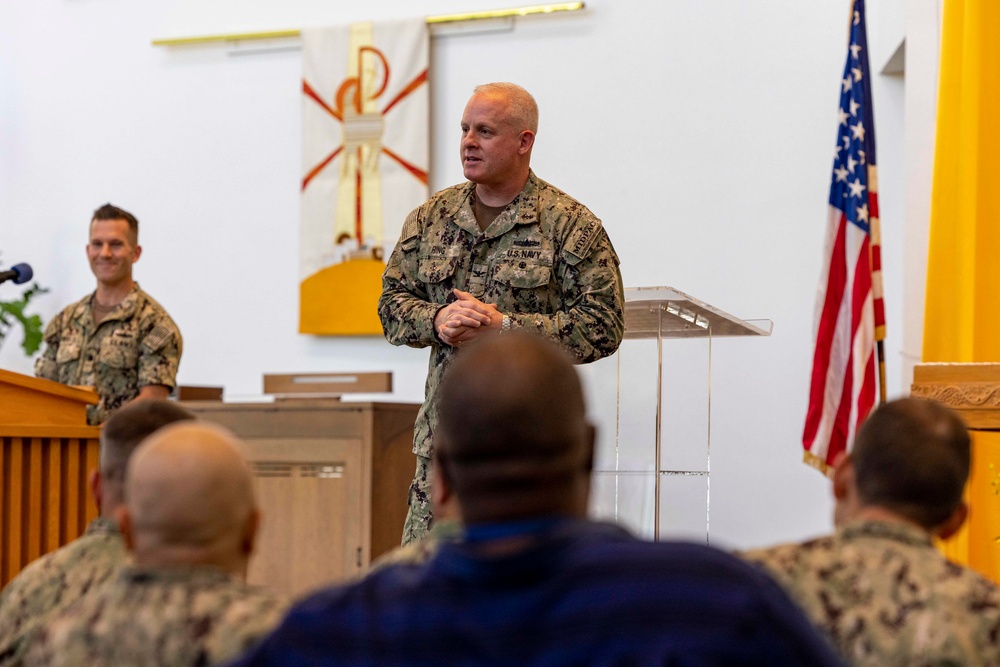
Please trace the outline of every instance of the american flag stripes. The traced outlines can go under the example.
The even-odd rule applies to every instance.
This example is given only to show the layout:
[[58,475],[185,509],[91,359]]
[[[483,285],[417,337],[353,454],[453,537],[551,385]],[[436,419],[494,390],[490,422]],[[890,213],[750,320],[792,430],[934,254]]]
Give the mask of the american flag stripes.
[[885,324],[881,282],[875,141],[864,10],[864,0],[853,0],[850,40],[841,88],[838,136],[829,194],[829,217],[823,265],[816,308],[816,341],[803,442],[805,461],[827,473],[840,454],[848,450],[858,427],[873,407],[876,392],[875,341],[884,338]]

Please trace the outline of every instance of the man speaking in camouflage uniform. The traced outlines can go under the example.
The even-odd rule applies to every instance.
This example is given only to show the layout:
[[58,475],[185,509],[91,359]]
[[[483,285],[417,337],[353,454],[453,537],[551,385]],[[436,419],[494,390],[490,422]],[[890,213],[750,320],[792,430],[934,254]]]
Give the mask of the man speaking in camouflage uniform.
[[135,398],[166,398],[175,385],[182,349],[182,335],[163,307],[142,291],[132,277],[132,266],[139,258],[142,249],[138,242],[138,221],[133,215],[107,203],[95,211],[91,222],[87,256],[97,282],[96,291],[67,307],[51,320],[44,334],[46,349],[36,363],[35,373],[39,377],[71,385],[93,386],[100,399],[99,405],[88,407],[88,420],[92,425],[104,422],[111,413]]
[[947,561],[931,542],[933,537],[945,538],[957,531],[967,515],[962,493],[970,470],[970,439],[964,424],[952,410],[931,401],[909,398],[891,402],[877,409],[859,431],[852,453],[836,468],[834,482],[836,534],[808,541],[749,552],[742,555],[765,566],[853,664],[863,666],[914,665],[1000,665],[1000,588],[973,571]]
[[432,348],[423,405],[416,418],[414,444],[418,468],[408,496],[409,511],[402,540],[405,544],[426,534],[431,520],[428,478],[436,416],[435,400],[443,372],[458,348],[474,339],[515,329],[542,334],[563,346],[581,364],[614,354],[624,333],[623,291],[618,258],[599,219],[583,205],[537,177],[528,167],[538,123],[538,107],[529,92],[512,83],[494,83],[477,86],[462,115],[460,152],[466,183],[440,191],[408,215],[384,274],[379,314],[387,340],[393,344]]

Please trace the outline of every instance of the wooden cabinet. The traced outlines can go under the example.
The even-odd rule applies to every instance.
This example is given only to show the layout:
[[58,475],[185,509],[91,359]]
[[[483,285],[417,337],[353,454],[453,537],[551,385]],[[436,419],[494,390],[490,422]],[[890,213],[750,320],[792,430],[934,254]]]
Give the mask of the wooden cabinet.
[[255,557],[251,560],[249,580],[285,594],[298,595],[314,588],[361,574],[374,558],[399,545],[406,509],[407,491],[416,466],[412,449],[413,426],[419,406],[414,404],[345,402],[321,399],[295,399],[265,403],[184,402],[184,406],[197,413],[199,417],[226,426],[244,440],[254,473],[263,518]]

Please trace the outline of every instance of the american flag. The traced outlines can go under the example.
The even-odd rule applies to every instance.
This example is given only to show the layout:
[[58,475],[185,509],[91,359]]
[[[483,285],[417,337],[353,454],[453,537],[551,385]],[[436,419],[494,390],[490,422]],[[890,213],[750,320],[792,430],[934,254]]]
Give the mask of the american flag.
[[873,407],[876,390],[874,342],[885,337],[885,329],[878,216],[875,138],[863,0],[853,0],[849,47],[841,88],[838,134],[829,195],[829,216],[823,265],[816,308],[816,345],[814,354],[808,407],[803,437],[804,461],[827,473],[841,452],[847,451],[859,426]]

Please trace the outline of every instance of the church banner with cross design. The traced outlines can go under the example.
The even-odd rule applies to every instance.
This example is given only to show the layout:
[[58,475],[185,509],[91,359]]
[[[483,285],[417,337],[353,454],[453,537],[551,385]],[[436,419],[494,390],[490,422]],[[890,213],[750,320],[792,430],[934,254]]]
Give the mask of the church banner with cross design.
[[332,335],[369,335],[382,333],[377,311],[382,272],[407,214],[428,197],[429,139],[429,37],[425,19],[352,24],[344,27],[303,30],[303,169],[301,186],[300,333]]

